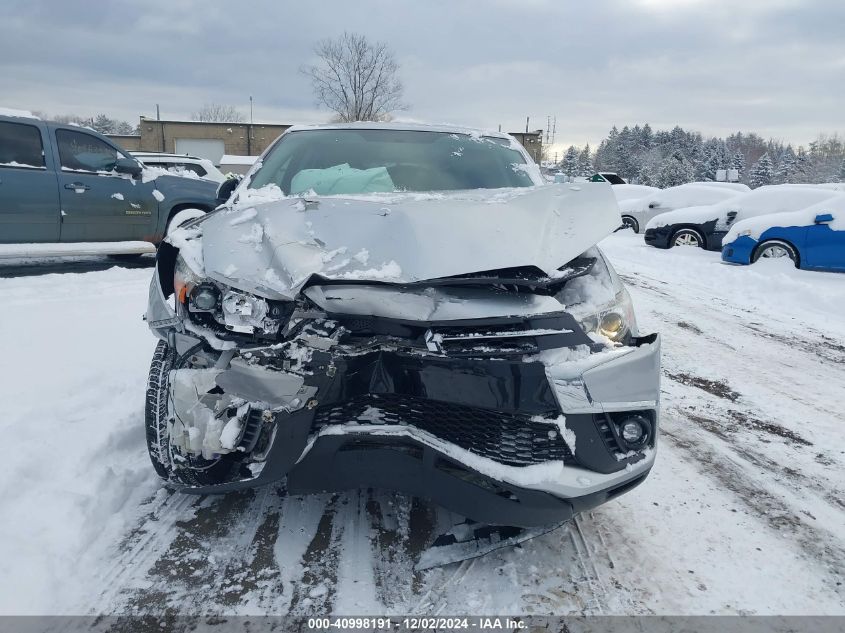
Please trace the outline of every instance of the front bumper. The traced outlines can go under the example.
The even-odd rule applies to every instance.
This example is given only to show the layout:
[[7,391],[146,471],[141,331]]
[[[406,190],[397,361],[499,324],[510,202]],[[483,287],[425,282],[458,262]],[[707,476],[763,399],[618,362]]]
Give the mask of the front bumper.
[[[252,404],[240,444],[250,449],[228,480],[213,486],[182,486],[189,493],[220,493],[286,479],[291,493],[323,492],[364,487],[383,487],[429,498],[447,508],[485,523],[525,526],[549,524],[599,504],[643,481],[653,463],[658,424],[660,344],[658,335],[637,339],[629,346],[592,352],[584,347],[550,349],[529,357],[453,357],[440,352],[400,349],[384,344],[342,345],[327,327],[296,342],[245,348],[227,344],[214,349],[192,332],[177,332],[178,322],[154,279],[147,318],[151,328],[181,354],[200,346],[214,370],[216,387],[229,396]],[[653,431],[646,448],[626,452],[614,443],[613,421],[635,413],[650,420]]]
[[749,236],[741,236],[722,247],[722,261],[737,264],[750,264],[753,252],[757,245],[757,241]]
[[669,248],[669,243],[672,232],[672,226],[661,226],[659,227],[646,229],[644,236],[644,240],[646,244],[659,248]]

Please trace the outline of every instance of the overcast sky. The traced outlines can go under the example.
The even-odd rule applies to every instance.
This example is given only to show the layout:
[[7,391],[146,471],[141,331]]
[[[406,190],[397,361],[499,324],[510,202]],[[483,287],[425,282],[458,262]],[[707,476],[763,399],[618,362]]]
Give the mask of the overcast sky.
[[561,0],[349,0],[217,2],[213,0],[73,1],[5,0],[0,25],[0,106],[89,116],[101,112],[136,123],[140,115],[154,116],[157,102],[164,118],[186,118],[203,103],[233,104],[248,116],[250,95],[254,97],[256,122],[302,123],[327,121],[329,114],[316,108],[309,82],[297,70],[312,60],[314,42],[350,30],[387,43],[396,54],[410,107],[402,117],[522,131],[529,115],[532,129],[546,127],[547,115],[557,115],[557,144],[597,143],[611,126],[649,122],[655,129],[679,125],[714,136],[742,129],[804,145],[820,132],[845,132],[845,3],[840,0],[617,0],[572,3]]

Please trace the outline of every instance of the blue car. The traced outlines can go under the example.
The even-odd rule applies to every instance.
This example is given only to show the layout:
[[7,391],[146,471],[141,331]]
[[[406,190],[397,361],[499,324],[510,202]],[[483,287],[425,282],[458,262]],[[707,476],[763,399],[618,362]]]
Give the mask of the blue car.
[[751,264],[761,258],[774,258],[789,257],[797,267],[804,269],[845,272],[845,195],[838,195],[799,211],[765,215],[737,222],[723,240],[722,259],[726,262],[738,264]]

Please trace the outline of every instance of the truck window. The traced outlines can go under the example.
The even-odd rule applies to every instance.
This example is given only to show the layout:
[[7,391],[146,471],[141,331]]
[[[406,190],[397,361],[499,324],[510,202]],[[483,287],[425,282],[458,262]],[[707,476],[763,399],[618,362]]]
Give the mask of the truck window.
[[109,172],[113,170],[116,160],[123,156],[116,149],[99,139],[87,133],[61,129],[56,131],[56,136],[62,169],[82,171],[103,172]]
[[40,131],[36,126],[25,124],[5,122],[0,122],[0,167],[21,167],[44,168],[45,162],[41,135]]

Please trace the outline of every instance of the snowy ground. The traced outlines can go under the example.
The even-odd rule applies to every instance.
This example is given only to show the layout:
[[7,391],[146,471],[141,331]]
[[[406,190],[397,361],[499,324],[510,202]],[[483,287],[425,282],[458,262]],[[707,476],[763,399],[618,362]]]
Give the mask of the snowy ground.
[[0,351],[1,434],[7,445],[0,497],[0,613],[345,613],[478,613],[845,614],[845,444],[842,440],[845,376],[845,275],[802,272],[771,262],[746,269],[721,265],[718,254],[682,249],[656,251],[628,232],[609,237],[602,245],[631,289],[643,331],[659,330],[664,338],[663,431],[656,466],[644,485],[560,529],[516,548],[439,569],[414,574],[413,562],[448,515],[421,501],[379,491],[302,498],[285,496],[277,486],[228,496],[201,498],[170,493],[161,487],[145,455],[142,414],[146,372],[155,342],[141,319],[151,269],[106,268],[105,260],[86,260],[64,275],[53,263],[0,265]]

